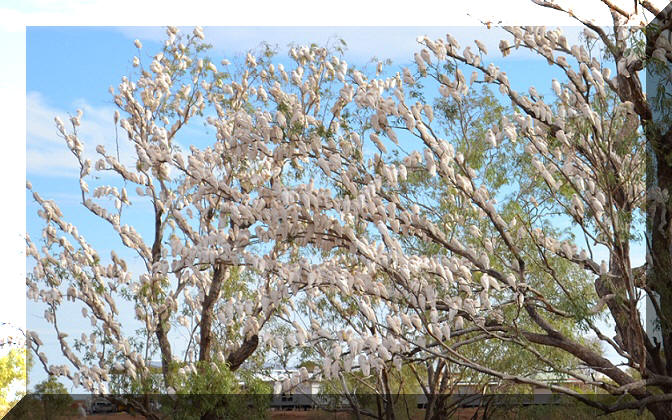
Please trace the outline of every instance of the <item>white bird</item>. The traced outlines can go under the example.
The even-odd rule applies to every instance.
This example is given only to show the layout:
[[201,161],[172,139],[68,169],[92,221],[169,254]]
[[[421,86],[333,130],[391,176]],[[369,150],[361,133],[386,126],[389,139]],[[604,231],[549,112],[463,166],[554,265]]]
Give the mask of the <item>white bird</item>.
[[474,71],[475,72],[472,72],[470,79],[470,85],[474,85],[473,84],[478,78],[478,72]]
[[661,48],[657,48],[653,51],[652,56],[653,57],[663,62],[665,62],[667,61],[665,49]]
[[592,31],[587,28],[584,28],[583,32],[586,39],[589,40],[593,40],[598,38],[598,36]]
[[399,319],[400,318],[393,317],[389,315],[387,315],[386,320],[388,324],[392,330],[395,334],[400,335],[401,333],[401,323]]
[[497,145],[497,141],[495,136],[493,132],[489,129],[488,129],[485,136],[486,142],[492,146],[492,147],[496,147]]
[[429,104],[425,104],[423,107],[423,110],[428,119],[429,123],[431,123],[434,117],[433,110],[431,106]]
[[422,58],[427,64],[431,65],[431,57],[428,50],[423,48],[420,53],[420,54]]
[[474,41],[478,48],[483,54],[487,55],[487,49],[484,43],[478,40],[476,40]]
[[489,238],[485,238],[484,241],[484,246],[489,253],[492,254],[494,250],[494,247],[492,242]]
[[411,321],[414,327],[419,331],[423,330],[422,329],[422,322],[420,318],[415,314],[411,317]]
[[403,313],[400,314],[401,321],[403,324],[410,328],[414,327],[413,326],[413,324],[411,322],[410,318],[407,314]]
[[481,232],[479,228],[477,226],[473,225],[469,225],[467,229],[472,237],[477,239],[481,237]]
[[515,290],[517,285],[516,284],[515,276],[513,273],[509,273],[505,278],[505,279],[507,283],[511,288]]
[[568,139],[567,138],[563,130],[558,130],[556,133],[556,138],[557,138],[565,145],[569,145]]
[[364,376],[369,376],[370,374],[370,364],[367,358],[363,355],[359,355],[358,359],[360,367],[361,370]]
[[395,356],[392,363],[393,363],[393,366],[399,371],[401,371],[402,367],[402,360],[400,357],[396,356]]
[[388,361],[392,359],[392,356],[385,346],[381,346],[378,348],[378,352],[380,356],[384,361]]
[[489,281],[490,287],[491,287],[498,291],[501,290],[501,286],[499,282],[493,277],[489,276]]
[[584,207],[582,202],[575,193],[572,198],[572,203],[573,207],[577,213],[577,214],[579,218],[583,218],[584,212]]
[[409,69],[408,68],[404,68],[403,71],[403,82],[409,85],[414,85],[415,83],[415,81]]
[[503,57],[505,57],[510,54],[510,46],[507,40],[501,40],[499,44],[499,48],[501,52]]
[[384,154],[386,153],[386,148],[380,139],[375,133],[371,133],[370,136],[369,136],[371,140],[376,146],[381,153]]
[[424,151],[424,154],[426,162],[427,167],[430,177],[434,177],[436,174],[436,167],[435,162],[433,158],[433,155],[430,149],[426,148]]
[[460,45],[456,38],[454,38],[451,34],[447,33],[446,36],[447,41],[456,49],[460,49]]
[[604,212],[604,209],[602,204],[597,198],[593,197],[592,199],[591,197],[590,203],[594,210],[596,214],[600,214]]
[[560,83],[555,79],[553,79],[552,82],[552,87],[555,93],[558,97],[561,97],[562,95],[562,91]]
[[560,66],[564,68],[568,68],[570,67],[569,64],[564,56],[558,56],[556,59],[556,61]]
[[602,73],[595,67],[591,66],[590,70],[593,78],[598,84],[601,87],[604,83],[604,79]]
[[617,65],[618,74],[622,74],[625,78],[630,78],[630,73],[627,68],[627,61],[625,58],[621,58],[623,59],[618,60]]
[[498,78],[499,74],[499,69],[493,64],[495,63],[490,63],[487,68],[487,71],[489,75],[493,80]]
[[489,269],[490,265],[490,260],[488,256],[484,251],[480,256],[478,261],[480,265],[486,269]]
[[426,72],[426,66],[421,56],[417,53],[418,52],[414,53],[414,59],[419,71],[424,75]]
[[472,64],[474,59],[473,52],[472,54],[470,46],[466,46],[463,52],[463,56],[468,64]]
[[490,286],[489,277],[487,274],[483,274],[481,277],[480,282],[483,288],[486,292],[488,291]]

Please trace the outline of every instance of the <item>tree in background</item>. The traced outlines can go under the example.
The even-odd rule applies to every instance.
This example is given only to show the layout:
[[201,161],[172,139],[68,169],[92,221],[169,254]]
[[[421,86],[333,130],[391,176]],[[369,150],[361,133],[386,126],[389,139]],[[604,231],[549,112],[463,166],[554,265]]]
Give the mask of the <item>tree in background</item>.
[[15,385],[22,383],[25,387],[27,374],[26,351],[24,348],[10,348],[0,359],[0,416],[6,415],[12,407],[22,396],[26,392],[18,392],[13,400],[11,397],[10,392]]
[[65,386],[57,380],[55,376],[49,376],[48,379],[35,385],[35,392],[38,396],[43,413],[43,418],[48,419],[56,418],[63,415],[74,414],[75,410],[73,406],[73,399],[69,394]]

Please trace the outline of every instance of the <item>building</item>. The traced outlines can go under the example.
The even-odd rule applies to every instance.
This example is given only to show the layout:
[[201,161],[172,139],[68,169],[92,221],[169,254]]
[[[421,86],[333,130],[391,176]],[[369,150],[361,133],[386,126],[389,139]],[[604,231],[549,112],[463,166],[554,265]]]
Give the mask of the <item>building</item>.
[[257,378],[272,386],[273,390],[273,396],[271,402],[271,408],[278,410],[304,410],[313,409],[324,403],[323,399],[319,394],[321,376],[301,382],[296,385],[289,391],[282,392],[283,383],[291,378],[291,376],[298,373],[299,369],[286,369],[275,367],[270,367],[265,374],[257,374]]

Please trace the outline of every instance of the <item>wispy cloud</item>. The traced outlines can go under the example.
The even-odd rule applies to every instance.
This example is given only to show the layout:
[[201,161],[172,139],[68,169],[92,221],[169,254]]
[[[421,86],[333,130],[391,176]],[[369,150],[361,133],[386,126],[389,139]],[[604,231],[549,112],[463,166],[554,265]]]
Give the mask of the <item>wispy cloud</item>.
[[[432,39],[443,38],[450,32],[464,47],[470,44],[475,51],[473,40],[478,39],[486,45],[489,51],[488,60],[495,60],[501,58],[498,46],[500,39],[512,37],[502,29],[495,27],[489,30],[477,22],[471,26],[394,26],[376,26],[362,27],[350,26],[272,27],[246,26],[224,27],[206,27],[204,31],[208,42],[213,44],[215,53],[230,57],[256,48],[263,42],[278,46],[281,54],[285,54],[286,46],[290,44],[305,45],[315,43],[320,45],[335,44],[338,39],[343,39],[347,45],[346,58],[356,63],[366,63],[372,58],[393,60],[397,65],[413,62],[413,54],[423,48],[415,41],[419,35],[426,35]],[[118,30],[130,40],[136,38],[158,42],[164,41],[166,37],[164,27],[119,27]],[[539,57],[523,48],[513,51],[509,59],[534,59]],[[569,43],[576,42],[578,35],[577,27],[564,27]],[[190,31],[192,27],[182,27],[181,31]]]
[[[108,153],[114,153],[116,149],[115,133],[113,119],[114,107],[110,106],[95,107],[81,99],[74,102],[71,109],[66,110],[50,105],[48,100],[39,92],[32,91],[26,94],[26,152],[27,174],[73,177],[77,175],[79,170],[78,163],[59,135],[54,122],[54,117],[59,116],[69,127],[68,118],[80,108],[84,114],[78,131],[79,137],[85,146],[85,156],[95,162],[99,157],[95,152],[96,145],[101,144],[105,147]],[[129,162],[132,151],[128,142],[124,140],[120,133],[119,149],[121,161],[125,164]]]

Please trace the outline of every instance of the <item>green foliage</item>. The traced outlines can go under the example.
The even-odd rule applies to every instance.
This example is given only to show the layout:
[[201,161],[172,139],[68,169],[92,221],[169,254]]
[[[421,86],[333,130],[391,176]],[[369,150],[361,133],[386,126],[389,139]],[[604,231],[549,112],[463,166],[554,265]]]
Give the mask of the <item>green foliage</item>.
[[565,398],[563,404],[552,404],[544,405],[542,404],[525,406],[521,404],[501,407],[493,406],[488,410],[488,414],[493,418],[517,420],[529,419],[563,420],[568,418],[568,412],[571,412],[571,418],[578,420],[593,420],[596,418],[611,420],[650,420],[654,418],[652,414],[646,411],[641,412],[638,410],[626,410],[608,414],[604,414],[602,411],[587,405],[571,401]]
[[4,416],[16,402],[15,400],[8,400],[10,387],[18,382],[23,382],[25,385],[27,372],[26,365],[26,350],[13,348],[5,355],[0,358],[0,417]]
[[[530,197],[540,197],[543,189],[536,179],[534,170],[528,157],[517,149],[521,147],[515,142],[504,142],[494,151],[484,139],[486,131],[499,123],[507,111],[487,87],[478,88],[473,87],[463,101],[458,102],[451,98],[440,98],[434,105],[437,120],[457,152],[463,153],[466,164],[478,173],[478,178],[490,192],[490,197],[505,198],[499,210],[504,220],[511,225],[514,220],[521,229],[531,231],[533,227],[541,227],[544,233],[556,237],[572,237],[571,230],[557,228],[568,223],[554,224],[539,216],[534,207],[519,199],[521,192],[528,191]],[[591,279],[586,272],[564,258],[545,252],[542,259],[535,243],[525,233],[517,243],[526,261],[527,282],[555,307],[569,314],[567,318],[554,317],[552,323],[561,332],[576,341],[594,347],[583,336],[588,327],[587,322],[595,320],[599,316],[588,311],[597,299]],[[491,268],[506,272],[513,257],[502,244],[496,241],[498,234],[489,221],[479,217],[468,201],[463,199],[452,186],[428,177],[425,171],[409,172],[408,180],[401,187],[406,199],[412,203],[420,203],[424,215],[442,223],[446,232],[457,236],[460,241],[480,251],[484,249],[484,239],[492,240],[494,250],[489,255]],[[548,369],[548,360],[564,368],[576,368],[576,360],[564,351],[543,346],[532,345],[524,340],[507,341],[487,340],[463,346],[460,351],[483,364],[501,371],[524,375]],[[538,329],[534,322],[514,306],[510,306],[502,313],[507,323],[533,331]],[[428,255],[447,252],[434,243],[424,243],[416,239],[406,242],[407,252]],[[488,376],[471,371],[463,379],[475,383],[491,380]],[[509,289],[499,292],[492,290],[490,294],[504,301],[507,295],[514,299]],[[483,235],[478,239],[469,231],[467,223],[472,223]],[[478,282],[481,274],[475,272],[473,281]],[[448,296],[457,291],[445,291]]]
[[215,362],[198,362],[197,367],[198,374],[190,373],[179,378],[176,387],[175,399],[161,407],[164,414],[183,419],[199,419],[206,414],[221,419],[236,419],[251,416],[251,418],[264,418],[270,403],[270,397],[271,388],[253,375],[251,371],[231,372],[225,363]]
[[[131,394],[135,395],[154,394],[162,394],[160,412],[173,418],[188,419],[199,419],[204,415],[213,415],[217,418],[226,419],[235,419],[250,416],[263,419],[269,406],[272,390],[270,386],[262,381],[253,374],[258,371],[257,367],[250,369],[241,368],[233,373],[224,362],[199,362],[195,363],[196,373],[186,369],[186,363],[174,362],[169,367],[173,381],[174,396],[166,396],[168,390],[163,384],[162,371],[158,368],[152,368],[150,374],[133,379],[124,374],[113,374],[111,391],[116,394]],[[150,406],[145,409],[155,410]],[[138,402],[143,403],[142,397]]]
[[40,383],[35,386],[35,391],[41,403],[40,405],[43,410],[45,420],[64,415],[74,414],[75,410],[73,406],[73,400],[64,385],[57,380],[55,376],[50,376],[48,379]]

